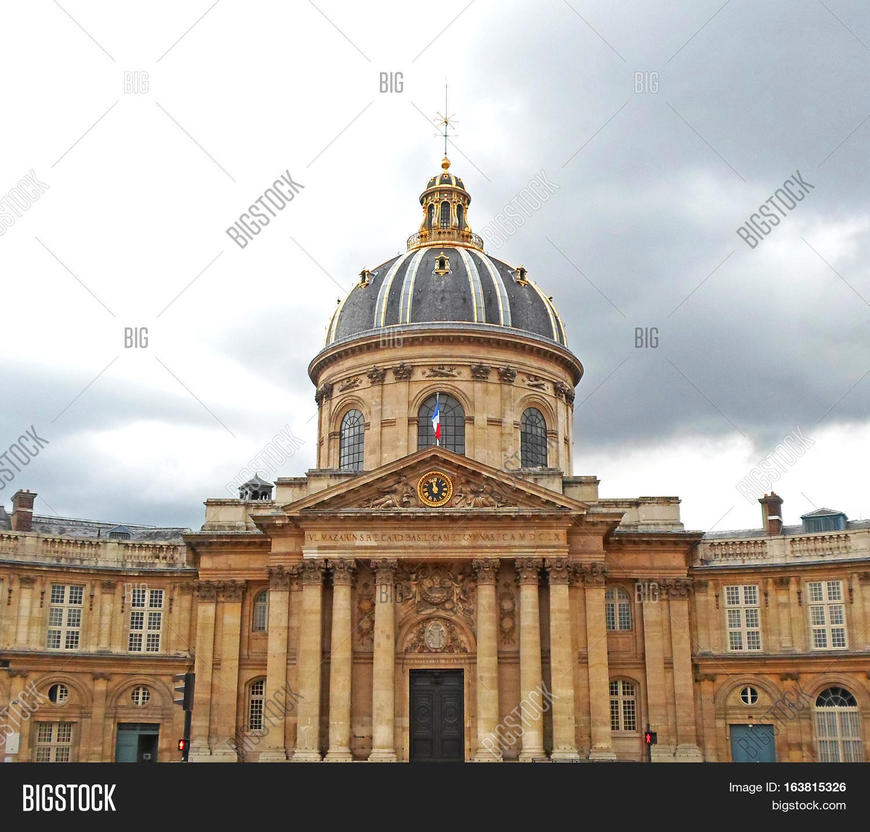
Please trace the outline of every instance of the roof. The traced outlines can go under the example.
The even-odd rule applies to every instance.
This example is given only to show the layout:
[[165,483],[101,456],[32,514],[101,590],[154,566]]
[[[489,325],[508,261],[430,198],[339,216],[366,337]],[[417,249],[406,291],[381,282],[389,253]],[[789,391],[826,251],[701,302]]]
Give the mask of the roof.
[[[32,520],[32,531],[47,536],[85,538],[100,538],[107,539],[109,531],[127,530],[131,535],[130,542],[154,542],[183,544],[183,534],[191,530],[187,528],[175,527],[159,527],[131,524],[124,524],[40,515],[34,514]],[[3,510],[0,514],[0,530],[11,531],[11,518]]]
[[[451,322],[495,326],[522,333],[529,333],[562,346],[568,346],[564,328],[553,303],[535,283],[527,279],[518,280],[516,268],[473,248],[435,243],[412,250],[391,259],[372,270],[367,284],[358,283],[337,309],[328,329],[327,346],[378,330],[431,323]],[[448,260],[450,270],[443,274],[438,262],[442,255]]]
[[812,518],[810,517],[833,516],[846,516],[844,512],[822,507],[811,512],[801,515],[801,519]]

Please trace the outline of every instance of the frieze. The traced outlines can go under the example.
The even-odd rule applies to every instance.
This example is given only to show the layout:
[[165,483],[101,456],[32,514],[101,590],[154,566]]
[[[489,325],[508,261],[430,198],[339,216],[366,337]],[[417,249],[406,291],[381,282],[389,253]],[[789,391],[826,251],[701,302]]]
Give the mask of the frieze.
[[565,531],[543,530],[468,530],[439,530],[399,531],[344,531],[306,530],[305,545],[325,544],[372,545],[440,544],[451,546],[466,546],[486,544],[507,544],[526,545],[535,543],[540,544],[564,544],[566,540]]
[[459,376],[459,372],[453,367],[446,367],[444,364],[428,368],[424,373],[424,377],[435,378],[455,378]]

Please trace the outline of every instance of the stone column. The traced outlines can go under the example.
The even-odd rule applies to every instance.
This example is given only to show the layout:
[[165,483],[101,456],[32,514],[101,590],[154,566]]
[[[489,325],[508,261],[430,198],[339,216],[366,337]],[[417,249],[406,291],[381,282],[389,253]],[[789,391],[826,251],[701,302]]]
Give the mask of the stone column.
[[609,673],[605,608],[605,591],[606,569],[602,563],[592,563],[584,567],[584,588],[587,634],[587,663],[589,676],[590,730],[591,744],[589,760],[615,761],[615,754],[612,749],[609,706]]
[[371,565],[375,573],[375,618],[373,650],[373,743],[369,760],[375,762],[396,762],[395,743],[395,622],[394,585],[397,560],[374,560]]
[[574,669],[570,606],[570,590],[571,570],[567,558],[547,559],[546,566],[549,578],[550,614],[550,657],[553,722],[553,748],[551,759],[561,761],[575,761],[579,759],[576,742],[575,715]]
[[211,713],[217,586],[215,582],[199,581],[196,584],[197,606],[197,619],[195,665],[194,709],[192,713],[191,730],[191,748],[189,758],[191,762],[211,761],[211,751],[209,744]]
[[523,730],[519,760],[525,762],[545,759],[543,744],[543,718],[541,694],[543,683],[540,631],[539,596],[539,576],[541,561],[535,558],[518,558],[515,562],[517,580],[520,585],[520,702]]
[[[777,625],[778,623],[779,643],[780,649],[784,652],[794,652],[794,643],[792,637],[788,592],[789,580],[787,576],[778,576],[773,579],[775,589],[774,594],[775,607],[778,614]],[[762,641],[762,646],[765,651],[771,650]],[[762,639],[766,635],[762,632]]]
[[[44,649],[46,642],[48,611],[50,600],[50,590],[51,582],[41,576],[37,580],[31,594],[32,600],[29,630],[26,639],[26,645],[34,649]],[[88,650],[87,639],[87,628],[89,624],[87,582],[83,589],[83,598],[81,608],[81,614],[79,644],[79,650]]]
[[671,741],[669,734],[666,707],[666,696],[664,662],[664,650],[661,613],[662,601],[657,598],[644,597],[643,605],[644,649],[646,672],[648,717],[651,730],[658,733],[659,744],[652,747],[652,757],[668,757],[673,749],[668,747]]
[[700,693],[703,733],[702,739],[704,758],[704,762],[718,762],[718,752],[717,748],[718,736],[718,729],[716,723],[716,715],[714,703],[716,675],[712,674],[701,674],[697,680],[700,686]]
[[17,628],[14,646],[19,649],[25,649],[33,646],[29,642],[31,610],[35,579],[29,576],[20,576],[18,581],[20,596],[18,609]]
[[[867,634],[865,627],[865,612],[861,588],[860,573],[854,572],[849,575],[846,590],[849,602],[846,607],[847,620],[850,626],[849,633],[854,634],[849,637],[849,643],[853,649],[865,649]],[[851,621],[848,620],[851,614]]]
[[[284,702],[286,715],[287,699],[280,693],[287,683],[288,631],[289,613],[289,592],[291,575],[285,567],[275,566],[268,569],[270,581],[268,600],[268,625],[267,670],[265,693],[266,701]],[[259,762],[287,761],[284,740],[284,719],[280,719],[280,726],[272,726],[265,737],[263,747],[259,755]]]
[[229,740],[237,735],[237,712],[238,702],[241,618],[241,607],[246,585],[246,581],[222,581],[219,588],[221,614],[220,665],[215,684],[217,704],[210,732],[213,761],[236,762],[238,756]]
[[477,748],[474,760],[480,762],[495,762],[503,758],[496,730],[499,718],[498,657],[496,585],[499,563],[498,559],[477,559],[471,562],[477,576],[477,677],[476,681],[477,699]]
[[10,680],[9,709],[5,721],[13,730],[19,734],[19,749],[13,760],[19,762],[33,762],[30,739],[33,731],[33,717],[34,711],[32,698],[24,691],[28,686],[27,679],[30,673],[25,670],[17,670],[9,669],[8,674]]
[[317,762],[321,760],[319,744],[322,649],[322,593],[325,562],[316,560],[304,560],[302,566],[303,594],[300,627],[300,644],[297,658],[298,668],[297,684],[300,696],[298,716],[296,749],[292,758],[293,762]]
[[352,558],[328,561],[332,573],[333,584],[329,703],[329,746],[325,761],[348,762],[353,759],[350,748],[351,714],[352,642],[351,611],[351,589],[355,562]]
[[[92,762],[104,762],[103,753],[103,738],[106,733],[105,716],[106,696],[108,681],[111,674],[103,672],[94,672],[92,676],[93,680],[93,703],[92,707],[89,745],[87,761]],[[83,754],[80,759],[85,759]]]
[[691,589],[691,579],[676,579],[668,583],[673,674],[675,698],[677,745],[675,756],[678,760],[686,762],[703,762],[697,739],[694,690],[692,667],[688,606]]
[[110,640],[112,613],[114,594],[116,582],[111,580],[103,580],[100,585],[99,613],[100,619],[100,623],[98,639],[98,651],[107,653],[110,649]]

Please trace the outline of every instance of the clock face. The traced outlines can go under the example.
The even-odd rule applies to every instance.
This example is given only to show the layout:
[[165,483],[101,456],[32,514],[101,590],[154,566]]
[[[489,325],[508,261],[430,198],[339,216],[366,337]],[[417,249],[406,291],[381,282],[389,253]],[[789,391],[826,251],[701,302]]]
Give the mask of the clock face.
[[439,471],[430,471],[422,476],[418,483],[418,495],[422,503],[432,507],[442,506],[450,500],[453,494],[453,484],[448,475]]

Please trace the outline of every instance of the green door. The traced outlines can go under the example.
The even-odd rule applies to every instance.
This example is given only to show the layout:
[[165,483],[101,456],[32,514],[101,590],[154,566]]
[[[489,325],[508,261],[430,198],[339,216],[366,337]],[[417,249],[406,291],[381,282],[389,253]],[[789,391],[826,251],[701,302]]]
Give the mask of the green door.
[[732,762],[776,762],[774,726],[759,724],[731,724],[730,729]]
[[116,762],[157,762],[157,745],[159,734],[159,724],[149,724],[119,723],[117,732],[116,747]]

